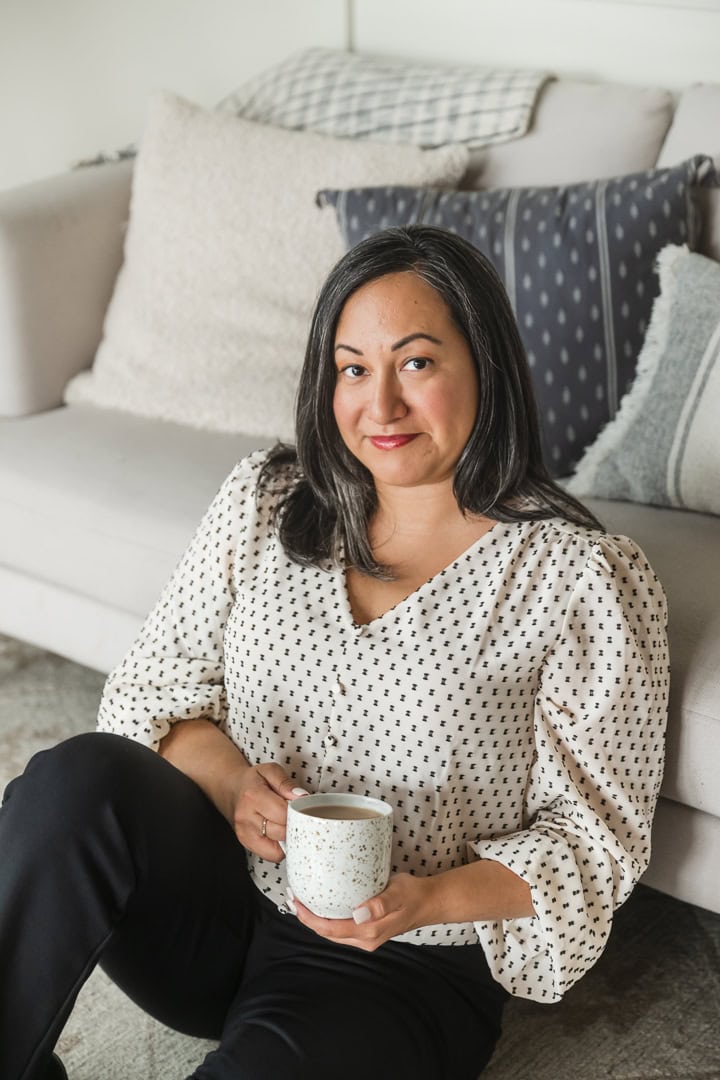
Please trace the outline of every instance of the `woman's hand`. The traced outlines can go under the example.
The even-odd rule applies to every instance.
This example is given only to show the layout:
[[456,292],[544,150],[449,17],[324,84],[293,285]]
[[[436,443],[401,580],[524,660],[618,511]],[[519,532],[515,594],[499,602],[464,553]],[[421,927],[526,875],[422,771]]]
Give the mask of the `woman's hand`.
[[248,765],[238,771],[230,813],[226,814],[239,840],[245,848],[264,859],[278,863],[286,857],[278,841],[285,839],[288,801],[308,793],[289,778],[282,767],[274,762],[252,766]]
[[431,877],[418,877],[403,873],[392,876],[384,891],[358,907],[352,919],[326,919],[316,916],[295,897],[289,899],[291,908],[301,922],[321,936],[336,943],[354,946],[367,951],[373,951],[391,938],[418,927],[432,924],[431,903],[434,886]]
[[435,875],[423,877],[401,874],[392,877],[384,891],[355,909],[353,918],[345,920],[325,919],[316,916],[295,897],[290,897],[291,908],[303,924],[329,940],[373,951],[389,939],[418,927],[449,923],[496,921],[507,919],[532,918],[535,914],[530,889],[526,882],[503,865],[491,860],[478,860]]
[[189,720],[175,723],[159,745],[160,754],[196,782],[232,827],[243,846],[265,859],[279,863],[285,856],[278,842],[284,839],[288,801],[308,793],[291,780],[279,764],[267,763],[251,766],[242,753],[218,727],[206,720]]

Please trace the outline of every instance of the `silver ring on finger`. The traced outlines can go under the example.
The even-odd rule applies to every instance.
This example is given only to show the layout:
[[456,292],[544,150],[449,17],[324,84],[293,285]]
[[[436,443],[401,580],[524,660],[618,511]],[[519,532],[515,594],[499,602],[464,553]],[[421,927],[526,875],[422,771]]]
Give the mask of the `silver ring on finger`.
[[263,817],[261,829],[261,833],[262,837],[266,837],[267,833],[268,819]]

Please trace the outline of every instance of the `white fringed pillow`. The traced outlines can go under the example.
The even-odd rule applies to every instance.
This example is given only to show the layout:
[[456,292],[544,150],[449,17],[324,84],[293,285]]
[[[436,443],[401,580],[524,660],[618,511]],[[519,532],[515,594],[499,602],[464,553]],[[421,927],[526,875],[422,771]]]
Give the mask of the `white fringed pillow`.
[[294,395],[313,304],[322,281],[344,248],[333,218],[319,210],[314,199],[319,188],[387,184],[454,185],[467,166],[467,150],[457,145],[428,151],[409,146],[383,145],[278,129],[199,107],[165,92],[152,97],[135,171],[125,257],[105,321],[104,335],[92,369],[75,377],[66,388],[66,402],[92,404],[215,430],[270,437],[292,438]]
[[666,246],[658,258],[661,292],[654,305],[645,343],[639,358],[637,377],[616,415],[587,450],[567,488],[574,494],[681,508],[720,515],[720,440],[717,433],[720,410],[720,265],[679,245]]

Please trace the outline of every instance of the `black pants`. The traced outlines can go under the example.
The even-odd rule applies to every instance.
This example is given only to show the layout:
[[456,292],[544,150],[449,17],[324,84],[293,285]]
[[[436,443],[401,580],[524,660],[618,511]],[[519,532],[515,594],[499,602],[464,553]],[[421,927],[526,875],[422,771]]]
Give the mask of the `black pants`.
[[390,941],[374,953],[328,943],[265,900],[249,878],[244,852],[228,825],[194,783],[153,752],[119,736],[87,733],[34,756],[24,774],[8,786],[0,816],[0,1077],[4,1080],[40,1080],[80,988],[98,961],[121,989],[150,1014],[179,1031],[221,1041],[192,1076],[198,1080],[327,1080],[386,1077],[396,1080],[475,1080],[489,1058],[499,1033],[504,992],[492,981],[479,946],[418,946]]

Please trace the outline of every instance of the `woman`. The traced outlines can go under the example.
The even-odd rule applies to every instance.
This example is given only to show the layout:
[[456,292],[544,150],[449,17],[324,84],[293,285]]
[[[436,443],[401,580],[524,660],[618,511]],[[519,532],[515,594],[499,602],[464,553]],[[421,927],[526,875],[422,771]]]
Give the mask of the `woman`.
[[[8,791],[0,823],[2,949],[7,979],[0,1031],[0,1073],[7,1080],[63,1075],[52,1049],[81,984],[97,961],[147,1011],[180,1030],[221,1040],[193,1075],[197,1080],[375,1076],[475,1080],[493,1051],[506,993],[554,1002],[598,959],[614,914],[648,863],[650,826],[661,777],[667,678],[664,594],[640,550],[626,538],[605,536],[591,513],[551,482],[541,462],[538,424],[524,352],[505,293],[491,265],[468,243],[435,228],[389,229],[348,252],[327,279],[313,319],[297,404],[297,449],[280,447],[242,461],[224,484],[134,647],[106,684],[97,734],[81,736],[37,757]],[[282,850],[288,801],[307,791],[350,791],[382,797],[396,806],[392,877],[384,892],[361,905],[348,920],[321,920],[286,892]]]

